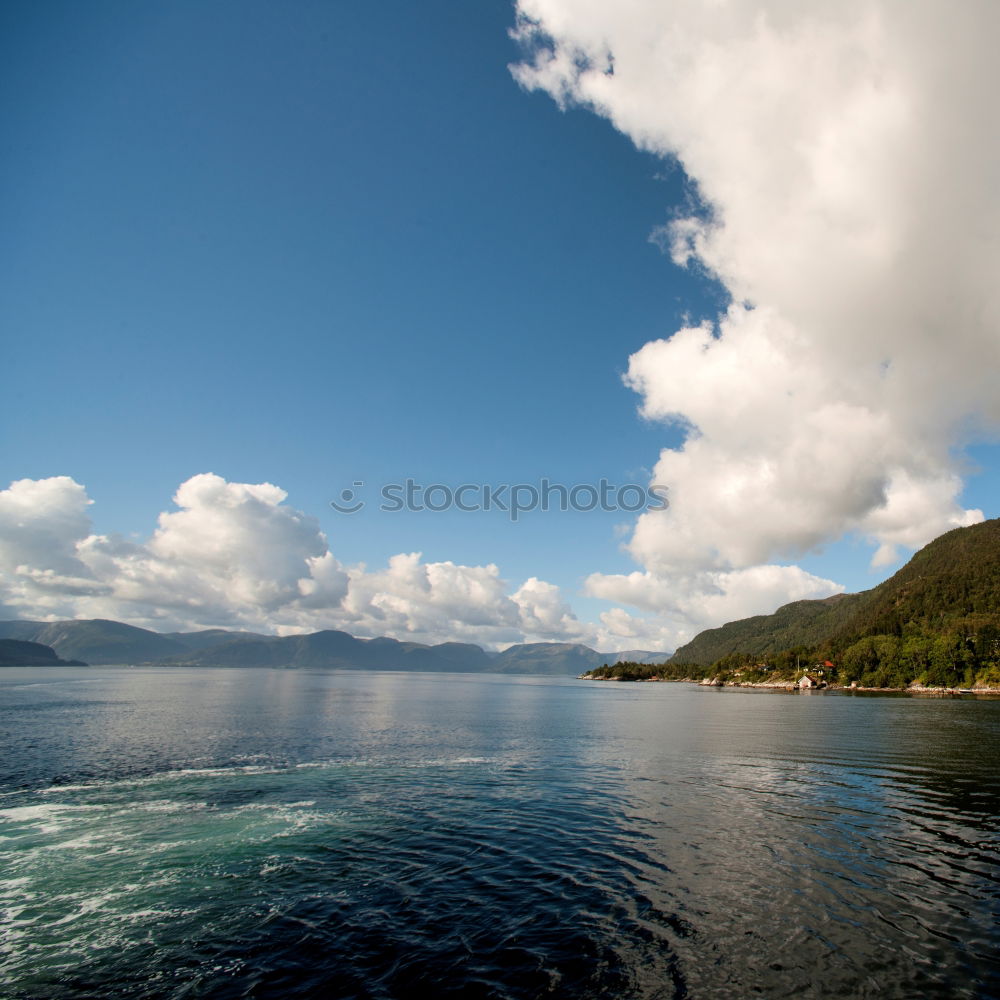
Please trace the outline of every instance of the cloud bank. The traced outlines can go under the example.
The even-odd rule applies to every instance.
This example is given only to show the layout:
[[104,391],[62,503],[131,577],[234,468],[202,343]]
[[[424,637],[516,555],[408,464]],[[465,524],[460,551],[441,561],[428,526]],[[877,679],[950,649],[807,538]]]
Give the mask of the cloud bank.
[[682,447],[662,450],[652,480],[670,486],[671,508],[639,516],[628,548],[645,573],[589,579],[590,593],[651,608],[680,607],[691,592],[708,598],[713,584],[737,606],[748,587],[810,591],[795,567],[772,566],[850,533],[872,541],[874,566],[886,566],[950,528],[982,520],[982,512],[961,507],[960,448],[978,435],[995,434],[1000,423],[1000,397],[993,384],[1000,365],[1000,194],[1000,133],[989,127],[1000,71],[993,49],[1000,25],[1000,6],[972,0],[957,7],[916,0],[851,0],[831,5],[741,0],[599,3],[589,0],[519,0],[516,36],[526,48],[525,61],[512,69],[521,85],[604,116],[639,147],[678,161],[691,181],[691,208],[668,219],[655,235],[677,265],[703,268],[727,288],[732,304],[716,322],[678,330],[632,355],[625,382],[640,395],[642,416],[682,426],[687,433]]
[[587,631],[558,600],[556,589],[533,579],[511,595],[496,566],[475,567],[421,562],[419,553],[396,555],[384,570],[369,571],[363,566],[345,568],[337,561],[317,520],[285,504],[286,492],[271,484],[230,483],[213,474],[199,474],[182,483],[173,499],[178,510],[161,513],[155,530],[145,543],[92,533],[87,510],[91,502],[83,487],[68,477],[17,481],[0,494],[0,598],[9,617],[41,618],[106,617],[159,628],[239,627],[287,633],[339,627],[365,637],[384,634],[430,641],[461,638],[504,645],[529,636],[536,639],[563,638]]
[[[424,562],[418,552],[395,554],[383,569],[341,565],[316,519],[286,504],[286,493],[276,485],[231,483],[214,474],[200,474],[182,483],[173,498],[176,509],[161,513],[151,537],[142,542],[93,533],[88,510],[92,503],[84,487],[67,477],[16,481],[0,493],[0,617],[51,620],[67,618],[110,618],[161,630],[225,627],[287,634],[336,627],[360,636],[386,635],[429,642],[463,640],[500,648],[521,641],[574,641],[612,652],[624,648],[671,649],[682,638],[723,611],[759,611],[777,595],[829,592],[834,585],[794,570],[791,589],[782,581],[755,599],[738,586],[729,593],[708,581],[703,603],[693,596],[669,615],[638,616],[614,607],[594,622],[579,621],[557,586],[533,576],[513,589],[494,564],[467,567],[450,562]],[[632,578],[605,577],[601,585],[608,599],[655,611],[660,610]]]

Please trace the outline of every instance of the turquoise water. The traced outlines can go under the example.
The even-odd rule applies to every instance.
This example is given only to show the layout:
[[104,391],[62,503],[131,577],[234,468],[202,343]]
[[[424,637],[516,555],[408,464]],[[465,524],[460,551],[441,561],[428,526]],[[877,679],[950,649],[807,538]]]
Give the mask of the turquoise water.
[[7,997],[409,997],[421,991],[448,997],[1000,996],[1000,702],[776,693],[494,676],[246,670],[66,669],[0,671],[0,995]]

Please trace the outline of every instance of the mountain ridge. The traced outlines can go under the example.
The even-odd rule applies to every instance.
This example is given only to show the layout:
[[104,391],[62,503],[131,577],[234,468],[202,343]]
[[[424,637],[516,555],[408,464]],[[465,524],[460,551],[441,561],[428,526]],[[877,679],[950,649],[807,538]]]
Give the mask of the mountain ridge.
[[745,677],[758,672],[789,673],[801,663],[816,661],[831,666],[839,682],[878,687],[903,687],[916,681],[925,685],[965,687],[1000,682],[1000,518],[946,531],[921,549],[891,577],[867,591],[815,601],[799,601],[780,607],[773,614],[744,619],[702,632],[675,652],[670,664],[709,667],[718,675],[739,670]]
[[[275,636],[218,629],[162,633],[103,618],[54,622],[0,621],[0,638],[39,642],[51,646],[59,656],[84,660],[93,664],[290,667],[297,668],[519,673],[575,676],[604,662],[615,662],[623,654],[599,652],[577,643],[518,643],[499,653],[488,652],[478,645],[453,641],[432,645],[385,637],[363,639],[335,629],[287,636]],[[669,652],[629,650],[630,657],[643,656],[646,662],[663,662],[671,656]]]

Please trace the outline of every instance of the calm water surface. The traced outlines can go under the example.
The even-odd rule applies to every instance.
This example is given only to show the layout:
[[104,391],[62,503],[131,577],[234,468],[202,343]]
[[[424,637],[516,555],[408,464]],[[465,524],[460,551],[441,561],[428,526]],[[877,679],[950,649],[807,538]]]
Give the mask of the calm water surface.
[[554,997],[999,997],[1000,981],[1000,702],[793,694],[473,675],[232,670],[65,669],[0,670],[0,995],[6,998],[181,997]]

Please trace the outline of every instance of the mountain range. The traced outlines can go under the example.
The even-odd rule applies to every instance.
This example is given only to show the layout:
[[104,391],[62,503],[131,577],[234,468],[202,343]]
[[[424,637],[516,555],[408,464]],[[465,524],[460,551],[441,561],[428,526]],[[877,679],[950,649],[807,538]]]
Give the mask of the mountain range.
[[197,666],[230,666],[515,673],[574,676],[600,665],[625,659],[635,662],[662,662],[669,658],[670,652],[631,650],[618,653],[600,653],[584,645],[567,643],[517,644],[499,653],[491,653],[474,644],[452,642],[430,645],[387,638],[360,639],[342,631],[327,630],[314,633],[281,637],[220,629],[161,633],[115,621],[95,619],[53,622],[0,621],[0,640],[17,640],[50,646],[59,657],[95,664],[151,664]]
[[[927,545],[890,578],[867,592],[789,603],[770,615],[755,616],[704,631],[674,653],[632,650],[607,654],[573,643],[521,643],[496,654],[473,644],[453,642],[431,645],[388,638],[360,639],[339,630],[281,637],[219,629],[163,633],[103,619],[53,622],[0,621],[0,639],[42,644],[64,659],[97,664],[166,664],[197,666],[256,666],[379,670],[466,671],[576,676],[607,663],[659,664],[663,662],[742,669],[767,660],[771,667],[829,658],[844,676],[883,682],[905,678],[951,683],[1000,674],[1000,518],[947,532]],[[42,654],[21,650],[25,658]]]

